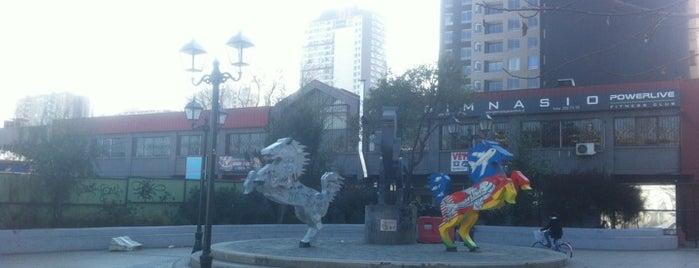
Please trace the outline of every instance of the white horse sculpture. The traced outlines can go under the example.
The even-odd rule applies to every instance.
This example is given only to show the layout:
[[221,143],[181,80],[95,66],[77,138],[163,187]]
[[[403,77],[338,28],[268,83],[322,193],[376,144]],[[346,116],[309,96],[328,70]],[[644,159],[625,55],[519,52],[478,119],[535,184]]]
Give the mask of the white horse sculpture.
[[303,247],[310,247],[310,243],[322,227],[321,219],[326,213],[337,192],[341,189],[343,181],[342,177],[332,172],[326,172],[321,178],[322,191],[319,192],[300,183],[298,177],[304,172],[304,165],[309,161],[306,157],[305,146],[290,138],[282,138],[263,149],[261,153],[266,163],[262,168],[250,172],[244,182],[245,194],[256,190],[272,201],[282,204],[286,204],[294,206],[296,217],[302,222],[308,225],[308,230],[298,246]]

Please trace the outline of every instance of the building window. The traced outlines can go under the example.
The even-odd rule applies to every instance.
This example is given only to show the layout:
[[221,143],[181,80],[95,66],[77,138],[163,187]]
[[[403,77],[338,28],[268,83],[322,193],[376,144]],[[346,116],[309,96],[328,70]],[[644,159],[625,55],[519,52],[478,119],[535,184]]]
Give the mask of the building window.
[[474,89],[477,91],[482,91],[482,81],[478,80],[476,80],[472,83],[474,83]]
[[449,8],[453,7],[453,0],[445,0],[444,3],[445,8]]
[[527,79],[527,88],[539,88],[540,84],[540,82],[538,78],[529,78],[531,79]]
[[502,61],[486,61],[485,64],[485,72],[501,72],[502,70],[503,65]]
[[482,50],[482,46],[483,46],[481,42],[475,42],[474,45],[474,51],[479,52],[483,51]]
[[514,57],[516,58],[510,58],[508,61],[508,70],[511,71],[519,71],[520,69],[520,58],[518,57]]
[[171,150],[170,137],[142,137],[140,138],[135,138],[134,147],[134,156],[139,157],[166,157],[170,155]]
[[453,25],[453,14],[451,13],[445,13],[444,16],[444,25],[449,26]]
[[473,22],[472,21],[472,11],[468,10],[464,11],[462,11],[461,16],[461,23],[465,24]]
[[529,50],[530,49],[536,49],[538,48],[538,44],[539,42],[538,37],[528,37],[527,42]]
[[570,120],[532,121],[522,122],[522,136],[526,145],[535,148],[566,148],[575,147],[577,143],[584,142],[594,142],[596,147],[602,148],[603,122],[599,119],[583,119],[581,120]]
[[472,37],[471,31],[468,29],[462,29],[461,32],[461,41],[464,42],[470,41]]
[[474,61],[474,70],[477,72],[481,72],[482,70],[482,63],[480,61],[476,61],[475,63]]
[[486,42],[485,45],[485,53],[496,53],[503,52],[503,43],[501,42]]
[[483,25],[479,23],[475,23],[477,24],[474,24],[474,32],[480,33],[483,32]]
[[534,70],[539,69],[539,57],[537,56],[529,56],[528,59],[528,70]]
[[498,91],[503,89],[503,81],[499,80],[489,80],[485,81],[485,90],[488,91]]
[[178,156],[185,156],[202,155],[203,149],[203,142],[202,135],[185,135],[183,136],[179,136],[178,149]]
[[637,117],[615,118],[614,123],[614,137],[615,145],[620,146],[666,146],[670,145],[675,146],[679,144],[679,116],[658,116],[656,117]]
[[445,44],[451,44],[453,41],[453,35],[452,31],[447,31],[445,32],[444,33],[444,38],[443,40]]
[[455,126],[449,126],[445,125],[441,127],[440,150],[463,150],[467,148],[471,148],[475,142],[478,138],[475,124],[458,124]]
[[485,33],[487,34],[502,33],[503,31],[503,24],[501,23],[487,23],[484,25],[485,29]]
[[461,50],[461,60],[467,60],[471,59],[471,49],[467,47],[462,47]]
[[520,7],[520,0],[508,0],[508,5],[509,9],[519,9]]
[[520,40],[518,39],[508,39],[508,51],[518,50],[520,47]]
[[265,146],[264,142],[266,137],[265,133],[256,132],[254,133],[234,133],[228,135],[227,150],[227,154],[231,156],[240,158],[249,159],[260,151]]
[[472,68],[469,66],[463,66],[462,69],[462,74],[465,76],[470,76],[471,72],[472,72]]
[[323,110],[325,125],[325,130],[347,129],[348,105],[337,101],[332,105],[330,105],[324,108]]
[[539,24],[539,20],[538,16],[533,16],[535,17],[528,18],[528,27],[532,28],[533,27],[537,27]]
[[601,150],[603,141],[602,136],[604,127],[601,119],[587,119],[585,120],[569,120],[561,121],[561,142],[563,147],[574,147],[578,143],[594,143],[597,150]]
[[126,144],[125,139],[121,138],[101,138],[96,141],[99,147],[99,157],[104,158],[124,158],[126,155]]
[[520,87],[520,80],[517,78],[508,78],[507,81],[508,85],[507,86],[508,89],[519,89]]
[[521,24],[519,19],[509,19],[508,22],[508,30],[512,31],[513,30],[518,30],[521,28]]

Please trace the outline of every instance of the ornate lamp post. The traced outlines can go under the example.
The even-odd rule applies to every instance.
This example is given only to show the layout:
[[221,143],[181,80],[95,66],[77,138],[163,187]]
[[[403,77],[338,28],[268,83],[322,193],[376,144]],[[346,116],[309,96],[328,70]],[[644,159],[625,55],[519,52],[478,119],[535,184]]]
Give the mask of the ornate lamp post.
[[[185,107],[185,113],[186,117],[192,124],[192,128],[196,130],[200,130],[204,132],[202,143],[202,148],[200,152],[202,156],[201,173],[199,187],[200,191],[199,196],[197,222],[197,226],[195,234],[195,243],[192,250],[192,253],[202,250],[202,227],[201,225],[204,221],[204,215],[202,207],[204,203],[204,197],[206,192],[204,189],[207,171],[206,173],[207,159],[204,153],[207,147],[207,135],[209,131],[209,117],[204,118],[204,122],[199,125],[197,125],[203,110],[203,106],[194,100],[191,100]],[[220,110],[218,120],[218,125],[221,126],[225,124],[227,113]]]
[[[214,185],[215,173],[217,165],[217,155],[216,151],[217,145],[217,141],[218,127],[210,127],[208,132],[210,141],[206,148],[207,152],[206,163],[206,181],[205,220],[205,224],[202,243],[202,253],[200,257],[200,266],[206,268],[211,268],[213,257],[211,256],[212,206],[214,190]],[[210,74],[202,76],[198,82],[192,77],[192,84],[197,86],[203,83],[210,84],[212,88],[211,113],[209,118],[219,118],[220,112],[219,96],[220,84],[230,80],[235,81],[239,81],[242,75],[242,66],[248,65],[242,61],[243,49],[254,46],[251,42],[239,32],[227,42],[227,45],[237,50],[238,60],[230,63],[238,68],[236,77],[227,72],[222,73],[219,69],[219,60],[213,60],[213,69]],[[198,44],[193,40],[181,48],[180,52],[191,56],[192,66],[186,70],[193,73],[203,71],[197,68],[196,60],[196,56],[207,52]]]

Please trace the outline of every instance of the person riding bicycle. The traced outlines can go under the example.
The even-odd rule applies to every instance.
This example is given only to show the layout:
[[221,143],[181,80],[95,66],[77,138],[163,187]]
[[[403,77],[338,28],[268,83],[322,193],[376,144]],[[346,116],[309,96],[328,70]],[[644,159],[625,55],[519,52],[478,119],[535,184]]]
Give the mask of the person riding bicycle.
[[[562,238],[563,233],[561,224],[557,214],[556,213],[552,213],[549,220],[548,224],[544,227],[539,230],[546,233],[544,236],[547,242],[546,247],[550,247],[553,246],[557,251],[558,244],[558,240]],[[551,242],[551,238],[553,238],[553,245]]]

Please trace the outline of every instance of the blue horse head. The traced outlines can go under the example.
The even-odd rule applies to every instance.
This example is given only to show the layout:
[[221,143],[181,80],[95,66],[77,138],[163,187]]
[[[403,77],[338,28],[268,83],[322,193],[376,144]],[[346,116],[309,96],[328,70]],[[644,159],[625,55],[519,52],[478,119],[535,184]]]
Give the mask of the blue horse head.
[[473,184],[477,184],[483,179],[499,174],[504,174],[503,168],[507,162],[513,160],[514,157],[512,153],[503,148],[500,144],[494,141],[485,140],[474,145],[467,157],[469,166],[469,174]]
[[433,193],[433,197],[435,198],[436,204],[441,204],[442,199],[446,196],[450,185],[451,179],[446,173],[435,173],[429,176],[429,184],[430,188]]

